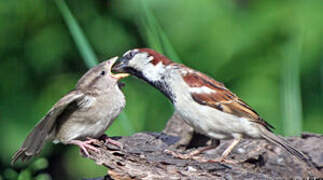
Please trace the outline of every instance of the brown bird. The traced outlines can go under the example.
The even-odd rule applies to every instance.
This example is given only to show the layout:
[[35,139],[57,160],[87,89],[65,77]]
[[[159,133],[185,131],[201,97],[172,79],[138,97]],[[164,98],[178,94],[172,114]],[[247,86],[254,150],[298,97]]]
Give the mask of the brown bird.
[[[304,154],[292,146],[284,139],[274,134],[271,130],[273,127],[259,116],[259,114],[237,96],[228,89],[221,83],[198,71],[192,69],[181,64],[174,63],[166,57],[151,49],[143,48],[145,49],[134,49],[127,52],[116,63],[113,68],[116,72],[127,72],[147,82],[156,88],[160,90],[163,94],[167,96],[174,106],[177,112],[190,126],[194,127],[195,131],[215,139],[234,139],[232,143],[223,153],[221,157],[216,161],[226,161],[226,158],[232,150],[239,142],[243,138],[265,139],[281,147],[301,160],[308,162]],[[177,155],[182,158],[189,158],[213,147],[207,147],[184,156]]]
[[[55,143],[72,144],[79,146],[85,155],[89,155],[87,148],[97,152],[97,149],[90,144],[97,140],[91,138],[97,138],[103,135],[106,129],[110,126],[114,119],[118,116],[125,106],[126,101],[124,95],[118,85],[118,80],[128,76],[126,73],[112,74],[111,69],[118,57],[115,57],[103,62],[89,70],[77,83],[75,89],[70,92],[59,100],[48,112],[32,130],[23,143],[20,149],[12,156],[12,165],[19,159],[23,161],[29,159],[33,156],[39,154],[45,142],[52,141]],[[106,139],[109,142],[118,144],[112,140]]]

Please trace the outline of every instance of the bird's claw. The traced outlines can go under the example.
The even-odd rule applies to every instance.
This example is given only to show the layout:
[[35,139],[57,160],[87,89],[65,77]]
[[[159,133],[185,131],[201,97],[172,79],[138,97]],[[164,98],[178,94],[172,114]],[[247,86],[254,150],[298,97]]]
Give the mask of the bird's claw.
[[123,149],[123,144],[118,141],[112,139],[105,134],[103,135],[99,138],[99,139],[104,141],[104,145],[107,146],[109,145],[107,144],[111,144],[119,148],[119,149]]
[[100,150],[91,144],[99,141],[96,139],[87,138],[87,140],[86,141],[74,140],[73,140],[69,143],[72,144],[79,146],[81,150],[88,158],[89,154],[88,150],[91,150],[97,153],[101,151]]

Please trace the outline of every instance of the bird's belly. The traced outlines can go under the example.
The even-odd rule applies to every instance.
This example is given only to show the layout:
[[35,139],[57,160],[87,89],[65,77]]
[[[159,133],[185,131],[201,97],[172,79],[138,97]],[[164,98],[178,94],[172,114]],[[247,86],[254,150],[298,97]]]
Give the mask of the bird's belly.
[[106,130],[112,123],[121,110],[123,108],[119,108],[120,110],[111,109],[110,111],[106,111],[94,112],[90,113],[88,112],[84,113],[80,112],[73,114],[62,124],[60,126],[57,130],[56,135],[54,142],[61,142],[65,143],[75,139],[83,140],[87,137],[93,138],[97,138],[104,134]]
[[194,127],[195,131],[213,138],[218,139],[228,139],[240,137],[258,137],[259,132],[257,127],[252,122],[245,118],[237,117],[232,115],[215,109],[210,107],[198,104],[194,102],[190,103],[190,101],[185,101],[181,103],[174,104],[176,109],[186,122],[193,127]]
[[71,122],[67,122],[61,125],[61,127],[57,130],[56,135],[54,142],[64,142],[62,143],[68,142],[74,139],[78,139],[82,140],[86,138],[87,137],[96,138],[103,134],[107,127],[108,120],[106,119],[101,119],[99,120],[98,120],[94,123]]

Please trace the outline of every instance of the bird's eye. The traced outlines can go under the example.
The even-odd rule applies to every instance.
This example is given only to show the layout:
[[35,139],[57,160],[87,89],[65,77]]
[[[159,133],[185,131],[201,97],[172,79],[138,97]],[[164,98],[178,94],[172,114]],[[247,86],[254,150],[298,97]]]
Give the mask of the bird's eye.
[[129,59],[133,58],[136,54],[138,52],[132,51],[130,51],[130,52],[126,54],[126,58]]
[[101,71],[101,75],[104,76],[106,72],[105,71]]

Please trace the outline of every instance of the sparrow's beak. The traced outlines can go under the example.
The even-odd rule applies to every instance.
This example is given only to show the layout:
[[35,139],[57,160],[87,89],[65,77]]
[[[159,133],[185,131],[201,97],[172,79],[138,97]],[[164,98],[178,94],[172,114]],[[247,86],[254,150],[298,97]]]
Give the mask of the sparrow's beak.
[[[129,76],[131,74],[125,73],[120,72],[120,73],[114,74],[111,72],[111,76],[114,78],[118,79],[118,80]],[[114,66],[118,58],[119,57],[114,57],[110,59],[111,63],[109,63],[109,69],[110,69],[114,70]],[[115,72],[119,72],[120,71],[117,71]]]
[[116,61],[112,67],[112,69],[113,71],[122,73],[126,72],[126,68],[128,64],[127,58],[126,60],[124,57],[119,58],[117,61]]
[[130,76],[130,74],[126,73],[119,73],[117,74],[112,74],[112,78],[113,77],[119,80],[120,79]]

